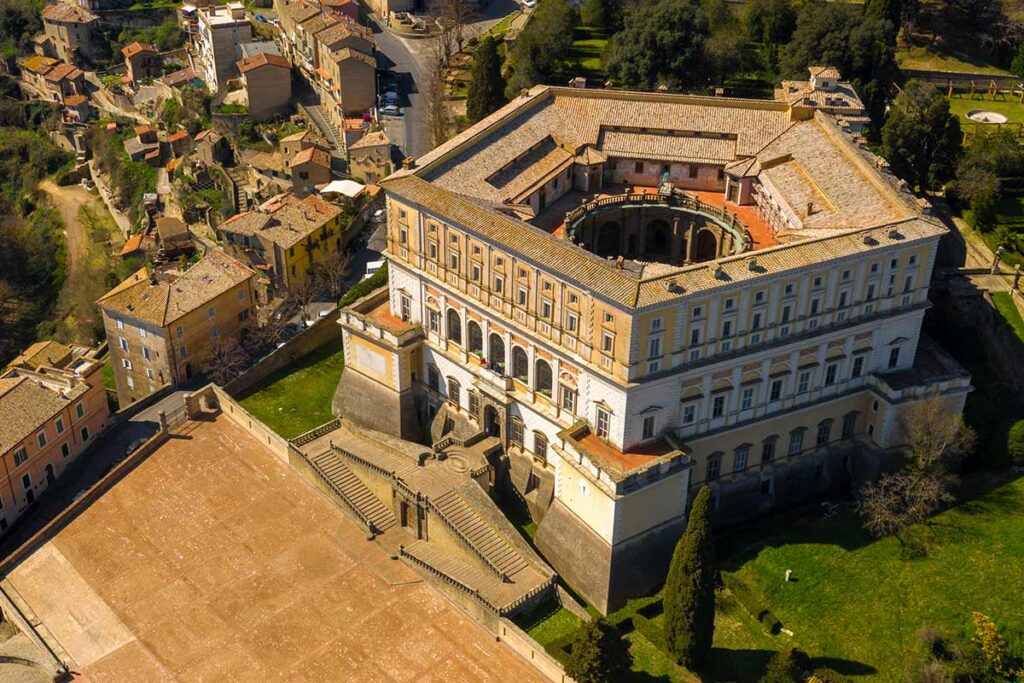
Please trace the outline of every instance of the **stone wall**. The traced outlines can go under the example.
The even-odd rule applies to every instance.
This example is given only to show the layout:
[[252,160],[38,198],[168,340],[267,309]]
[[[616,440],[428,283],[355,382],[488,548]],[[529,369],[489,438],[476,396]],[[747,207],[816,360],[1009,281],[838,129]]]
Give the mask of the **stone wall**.
[[341,332],[337,322],[340,311],[334,310],[328,315],[318,320],[310,327],[267,355],[242,374],[225,385],[224,390],[232,396],[239,396],[252,387],[273,373],[291,364],[328,343],[341,339]]
[[193,398],[200,398],[204,393],[208,396],[212,394],[216,405],[220,407],[221,411],[258,441],[264,445],[286,466],[289,462],[289,445],[286,440],[264,424],[240,405],[222,388],[212,384],[199,391],[192,394]]
[[572,683],[573,679],[569,678],[565,673],[561,663],[549,654],[534,640],[512,622],[504,618],[500,618],[498,628],[498,639],[507,646],[532,664],[537,671],[550,681],[557,683]]

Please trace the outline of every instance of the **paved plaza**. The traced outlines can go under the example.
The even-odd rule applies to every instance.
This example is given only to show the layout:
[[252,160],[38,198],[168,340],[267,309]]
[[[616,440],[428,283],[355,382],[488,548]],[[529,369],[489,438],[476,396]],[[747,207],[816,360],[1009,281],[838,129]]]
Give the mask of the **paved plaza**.
[[78,671],[89,681],[218,681],[539,680],[536,672],[375,543],[366,541],[358,527],[226,416],[188,424],[10,574],[11,583],[74,659]]

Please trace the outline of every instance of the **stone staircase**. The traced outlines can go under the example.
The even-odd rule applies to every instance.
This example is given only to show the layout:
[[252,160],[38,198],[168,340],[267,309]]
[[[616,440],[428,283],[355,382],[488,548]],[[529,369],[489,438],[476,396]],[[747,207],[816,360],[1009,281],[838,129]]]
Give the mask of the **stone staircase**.
[[316,472],[328,483],[330,487],[353,512],[374,532],[382,533],[397,525],[397,521],[392,513],[359,479],[337,454],[330,450],[310,458],[310,462]]
[[229,167],[224,169],[232,182],[233,198],[234,204],[238,212],[248,210],[248,200],[246,195],[242,189],[248,182],[246,171],[243,167],[239,166]]
[[499,578],[510,577],[529,566],[520,554],[514,549],[489,525],[476,514],[459,496],[454,490],[450,490],[439,497],[430,501],[435,509],[444,519],[485,562]]
[[321,105],[300,105],[315,125],[328,140],[334,149],[342,153],[346,152],[344,145],[341,141],[339,133],[323,109]]
[[467,593],[479,595],[491,608],[500,609],[503,605],[495,603],[501,603],[502,581],[492,574],[478,569],[465,562],[454,558],[450,553],[422,540],[418,540],[402,548],[400,553],[413,561],[413,564],[429,571],[435,576]]

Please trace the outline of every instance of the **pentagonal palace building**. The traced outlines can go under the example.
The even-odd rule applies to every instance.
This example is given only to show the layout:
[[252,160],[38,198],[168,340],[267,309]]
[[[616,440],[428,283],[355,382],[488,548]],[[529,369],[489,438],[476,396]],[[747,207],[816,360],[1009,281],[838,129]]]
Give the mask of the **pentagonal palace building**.
[[593,603],[607,611],[660,580],[684,524],[689,494],[709,485],[719,522],[727,524],[873,477],[904,439],[899,418],[909,404],[938,392],[958,412],[971,386],[967,373],[920,334],[941,227],[886,170],[884,162],[861,149],[834,118],[808,104],[537,86],[463,133],[386,179],[389,285],[342,312],[346,365],[336,397],[335,411],[358,425],[436,446],[488,439],[494,470],[539,522],[536,541],[546,560]]

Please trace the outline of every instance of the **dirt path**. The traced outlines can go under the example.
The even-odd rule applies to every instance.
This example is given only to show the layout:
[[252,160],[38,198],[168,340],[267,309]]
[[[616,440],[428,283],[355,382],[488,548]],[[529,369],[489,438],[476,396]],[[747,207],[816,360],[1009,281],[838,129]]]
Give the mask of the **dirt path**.
[[67,264],[69,276],[73,278],[75,274],[82,272],[88,253],[89,234],[87,228],[78,217],[80,208],[95,202],[95,197],[80,185],[59,186],[50,179],[44,179],[39,186],[49,197],[59,212],[64,223],[67,246]]

